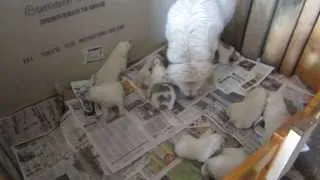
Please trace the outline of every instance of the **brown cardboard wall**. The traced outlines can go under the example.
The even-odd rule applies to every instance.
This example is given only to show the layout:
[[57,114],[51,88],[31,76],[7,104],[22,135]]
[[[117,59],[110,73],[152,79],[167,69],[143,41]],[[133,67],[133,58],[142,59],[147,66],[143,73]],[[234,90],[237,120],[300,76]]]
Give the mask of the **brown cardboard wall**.
[[160,1],[154,0],[4,0],[0,2],[0,21],[1,25],[0,32],[0,51],[1,57],[0,66],[2,75],[0,77],[1,86],[0,93],[0,114],[2,115],[13,111],[22,106],[33,102],[52,94],[53,87],[56,82],[65,85],[71,80],[86,79],[104,63],[102,62],[87,64],[83,64],[84,59],[81,50],[87,48],[98,46],[104,47],[106,58],[118,41],[123,40],[131,40],[134,46],[130,55],[130,60],[136,60],[151,51],[165,41],[164,32],[167,11],[174,0],[164,0]]

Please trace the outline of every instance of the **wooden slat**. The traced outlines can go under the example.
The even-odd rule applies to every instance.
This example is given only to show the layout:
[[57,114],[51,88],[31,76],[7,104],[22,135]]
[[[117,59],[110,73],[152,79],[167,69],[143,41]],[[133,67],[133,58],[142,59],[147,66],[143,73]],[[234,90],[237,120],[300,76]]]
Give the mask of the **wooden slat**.
[[242,54],[253,59],[254,59],[258,58],[261,54],[261,50],[262,50],[265,39],[270,21],[271,21],[274,10],[275,5],[277,0],[255,0],[252,5],[251,12],[249,16],[249,19],[246,31],[242,48]]
[[252,0],[238,0],[238,3],[233,17],[229,24],[226,27],[222,35],[222,39],[224,42],[233,46],[239,51],[241,50],[241,46],[243,37],[247,23],[247,20],[249,15],[249,11],[251,4]]
[[318,18],[317,22],[314,28],[306,46],[305,47],[302,55],[299,62],[296,72],[305,83],[309,86],[316,90],[320,89],[320,18]]
[[301,54],[310,34],[316,21],[318,15],[320,11],[320,1],[310,0],[306,0],[306,1],[299,19],[295,30],[293,35],[291,39],[282,63],[281,65],[280,72],[285,75],[290,76],[292,73]]
[[277,67],[280,65],[282,58],[289,43],[302,8],[304,4],[305,0],[279,0],[273,20],[268,35],[266,42],[265,47],[262,58],[262,62]]

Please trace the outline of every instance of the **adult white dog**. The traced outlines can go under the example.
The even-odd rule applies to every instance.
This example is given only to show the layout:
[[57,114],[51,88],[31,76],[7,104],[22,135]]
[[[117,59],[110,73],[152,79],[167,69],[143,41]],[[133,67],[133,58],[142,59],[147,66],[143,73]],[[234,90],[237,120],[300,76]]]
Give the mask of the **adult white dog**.
[[[177,0],[175,4],[173,4],[168,13],[166,28],[166,37],[168,41],[168,46],[167,55],[170,62],[169,68],[168,78],[175,82],[179,82],[177,84],[182,92],[187,96],[193,96],[197,94],[193,92],[196,89],[201,89],[201,87],[194,87],[195,84],[199,85],[203,85],[205,81],[213,73],[207,72],[208,68],[203,69],[198,67],[211,66],[211,63],[218,46],[220,36],[225,26],[230,20],[234,12],[237,0]],[[191,80],[187,78],[192,74],[205,75],[200,78],[192,78],[195,80],[202,83],[190,83]],[[192,84],[192,86],[181,86],[186,84]],[[198,71],[190,73],[189,70]],[[182,83],[185,79],[188,83]],[[185,64],[183,65],[176,65],[178,64]]]
[[168,50],[167,54],[168,58],[171,63],[184,63],[192,61],[211,61],[212,58],[217,48],[220,36],[225,26],[231,19],[233,15],[237,1],[238,0],[177,0],[175,4],[173,4],[168,13],[166,28],[166,35],[168,42]]

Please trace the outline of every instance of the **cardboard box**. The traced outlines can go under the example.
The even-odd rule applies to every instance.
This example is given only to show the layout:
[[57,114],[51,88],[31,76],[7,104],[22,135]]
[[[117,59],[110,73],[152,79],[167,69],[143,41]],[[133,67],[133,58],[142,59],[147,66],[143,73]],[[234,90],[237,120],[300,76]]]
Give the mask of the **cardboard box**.
[[129,61],[137,60],[153,50],[165,41],[164,31],[167,11],[174,0],[61,0],[4,0],[0,2],[0,20],[1,24],[0,33],[1,59],[0,64],[1,70],[0,83],[1,81],[0,98],[0,115],[8,114],[20,107],[34,102],[52,94],[55,83],[66,85],[72,80],[86,79],[102,65],[103,61],[94,63],[84,64],[83,49],[100,46],[104,48],[105,57],[107,57],[114,46],[121,40],[131,40],[134,46],[130,55]]

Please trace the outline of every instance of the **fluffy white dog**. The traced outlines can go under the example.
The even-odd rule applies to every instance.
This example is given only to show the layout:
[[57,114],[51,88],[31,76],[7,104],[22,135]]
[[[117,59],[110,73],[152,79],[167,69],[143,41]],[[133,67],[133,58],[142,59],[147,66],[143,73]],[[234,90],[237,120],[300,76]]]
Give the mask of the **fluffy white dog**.
[[205,88],[207,84],[211,84],[213,82],[212,77],[212,75],[214,67],[210,62],[202,62],[198,63],[194,63],[176,64],[171,64],[167,69],[167,79],[177,85],[182,93],[186,96],[191,98],[196,96],[200,94]]
[[230,117],[230,121],[238,128],[250,128],[253,124],[254,122],[258,120],[262,113],[265,107],[267,95],[267,92],[262,87],[258,87],[248,93],[245,99],[241,102],[231,104],[227,109],[227,112]]
[[128,41],[124,41],[118,43],[111,53],[106,61],[99,71],[93,76],[95,84],[95,86],[91,87],[89,93],[89,99],[100,104],[106,109],[108,109],[116,105],[118,109],[119,114],[122,114],[124,112],[123,101],[124,92],[121,84],[119,81],[119,77],[120,73],[126,69],[127,63],[127,55],[132,46]]
[[[199,90],[204,83],[212,74],[207,71],[212,67],[203,69],[199,67],[211,66],[208,64],[211,63],[218,46],[220,36],[225,26],[231,19],[235,9],[237,0],[177,0],[170,9],[168,14],[166,28],[166,35],[168,42],[167,56],[170,63],[168,70],[168,78],[176,82],[182,92],[187,96],[195,96],[195,91]],[[195,78],[190,78],[193,74],[197,74]]]
[[212,134],[210,135],[201,137],[197,139],[189,135],[185,135],[181,137],[181,138],[175,145],[175,151],[179,157],[187,158],[188,159],[192,160],[196,160],[200,162],[205,162],[209,157],[220,149],[224,141],[223,137],[219,134]]
[[126,70],[127,64],[127,55],[132,46],[128,41],[121,41],[123,42],[119,42],[108,57],[104,64],[95,75],[95,85],[99,85],[104,83],[115,82],[119,80],[119,74],[125,70]]
[[183,63],[193,61],[210,61],[212,58],[217,48],[220,36],[226,24],[231,20],[236,6],[237,0],[177,0],[175,4],[173,4],[168,13],[166,28],[166,35],[168,42],[168,50],[167,54],[168,58],[171,63]]
[[100,105],[106,109],[108,109],[114,106],[115,104],[118,109],[118,113],[123,115],[124,111],[124,107],[123,102],[124,91],[122,86],[120,82],[113,82],[111,83],[106,83],[96,86],[90,88],[89,95],[89,99],[100,104]]
[[240,165],[245,159],[247,155],[246,154],[242,148],[227,148],[223,149],[222,153],[208,160],[204,165],[202,169],[202,174],[205,175],[209,175],[217,179],[221,179],[226,175],[233,169]]

